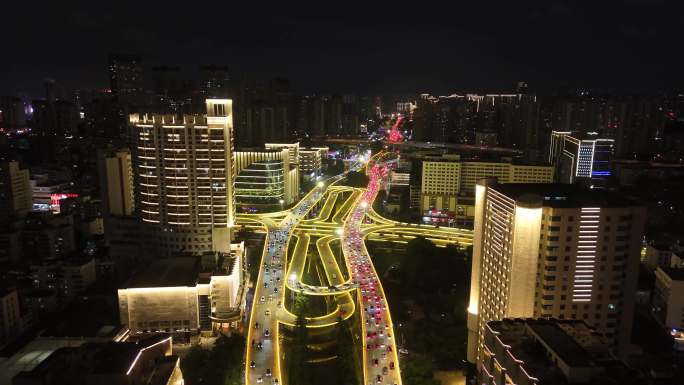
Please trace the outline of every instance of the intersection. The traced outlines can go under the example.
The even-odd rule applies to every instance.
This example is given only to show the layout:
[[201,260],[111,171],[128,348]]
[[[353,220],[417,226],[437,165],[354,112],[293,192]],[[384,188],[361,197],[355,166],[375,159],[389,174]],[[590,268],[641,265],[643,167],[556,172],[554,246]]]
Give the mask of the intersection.
[[[372,202],[385,181],[390,163],[375,160],[389,155],[374,156],[365,169],[369,177],[367,189],[336,185],[345,175],[339,175],[319,184],[291,209],[268,214],[238,214],[238,223],[246,227],[267,232],[258,277],[255,283],[248,330],[245,369],[246,384],[283,384],[287,374],[282,369],[286,360],[280,346],[282,327],[294,326],[297,316],[292,311],[286,297],[297,293],[312,297],[321,297],[336,305],[323,314],[306,318],[306,328],[325,328],[335,325],[339,319],[349,319],[358,309],[362,328],[359,349],[362,353],[364,383],[387,384],[401,384],[398,355],[387,300],[364,243],[365,238],[397,243],[407,243],[411,238],[422,236],[441,246],[456,244],[463,246],[472,245],[472,233],[468,230],[401,223],[384,218],[372,209]],[[305,270],[312,256],[320,258],[319,284],[305,283]],[[334,251],[339,245],[342,253],[337,259]]]

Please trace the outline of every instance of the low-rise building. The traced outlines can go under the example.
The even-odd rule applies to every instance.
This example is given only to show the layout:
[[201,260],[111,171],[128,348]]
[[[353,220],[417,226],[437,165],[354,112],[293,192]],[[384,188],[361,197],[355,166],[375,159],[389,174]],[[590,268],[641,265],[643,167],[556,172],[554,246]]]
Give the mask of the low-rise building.
[[183,385],[183,379],[182,372],[179,365],[179,357],[172,354],[172,338],[158,336],[138,343],[130,342],[93,342],[71,347],[63,347],[56,350],[31,370],[19,372],[12,380],[12,385],[55,385],[65,383],[63,379],[68,379],[68,383],[74,385],[111,384],[168,385]]
[[680,268],[658,267],[655,272],[656,277],[652,300],[652,311],[656,319],[665,327],[670,329],[677,342],[677,349],[684,350],[684,269]]
[[207,254],[201,259],[194,257],[179,257],[155,261],[145,269],[138,272],[118,291],[120,321],[135,334],[163,332],[169,333],[184,332],[196,333],[201,331],[208,332],[226,327],[240,319],[242,308],[244,243],[231,244],[231,254]]
[[671,263],[673,252],[670,246],[662,244],[650,244],[645,247],[645,252],[642,257],[642,261],[651,271],[655,271],[659,267],[667,268],[671,267]]

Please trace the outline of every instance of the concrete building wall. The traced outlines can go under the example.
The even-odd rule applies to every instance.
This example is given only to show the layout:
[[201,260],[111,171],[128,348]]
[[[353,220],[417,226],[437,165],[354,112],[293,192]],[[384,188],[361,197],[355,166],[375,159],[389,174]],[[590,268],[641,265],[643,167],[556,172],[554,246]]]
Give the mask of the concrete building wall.
[[157,288],[142,288],[118,289],[120,317],[121,323],[127,325],[132,332],[145,331],[166,330],[170,331],[180,329],[194,331],[199,331],[197,291],[196,287],[161,287]]

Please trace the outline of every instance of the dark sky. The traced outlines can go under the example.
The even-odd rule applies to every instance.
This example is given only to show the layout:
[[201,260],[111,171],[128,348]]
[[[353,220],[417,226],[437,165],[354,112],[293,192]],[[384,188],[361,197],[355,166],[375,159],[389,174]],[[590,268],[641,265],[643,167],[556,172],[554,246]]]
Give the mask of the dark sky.
[[527,80],[533,90],[548,91],[562,85],[590,87],[599,90],[625,92],[638,91],[654,92],[680,90],[684,85],[684,8],[681,1],[640,0],[546,1],[502,1],[470,0],[393,2],[380,4],[370,0],[359,3],[326,0],[299,5],[298,1],[265,2],[257,0],[238,2],[231,0],[220,1],[111,2],[92,0],[77,7],[73,1],[25,1],[5,0],[0,25],[0,94],[40,95],[42,78],[51,77],[66,88],[107,87],[106,59],[109,51],[141,53],[147,66],[162,64],[179,65],[189,70],[208,63],[228,65],[238,73],[253,73],[257,76],[287,76],[297,92],[405,92],[426,91],[436,93],[472,90],[509,90],[517,80]]

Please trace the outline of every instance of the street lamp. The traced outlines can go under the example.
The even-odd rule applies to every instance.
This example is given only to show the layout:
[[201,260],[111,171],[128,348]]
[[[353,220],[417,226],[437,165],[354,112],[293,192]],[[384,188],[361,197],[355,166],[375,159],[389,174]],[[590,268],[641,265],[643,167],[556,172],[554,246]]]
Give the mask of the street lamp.
[[282,211],[283,209],[284,199],[280,199],[279,201],[280,205],[280,210]]
[[337,229],[336,230],[336,234],[341,236],[342,234],[343,236],[343,228],[339,228]]
[[364,201],[361,202],[361,206],[364,210],[365,209],[368,207],[368,202],[364,200]]
[[325,182],[322,181],[318,182],[317,186],[318,188],[322,188],[324,187],[324,183]]

